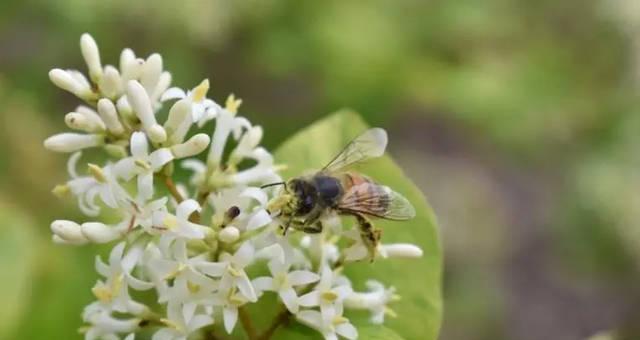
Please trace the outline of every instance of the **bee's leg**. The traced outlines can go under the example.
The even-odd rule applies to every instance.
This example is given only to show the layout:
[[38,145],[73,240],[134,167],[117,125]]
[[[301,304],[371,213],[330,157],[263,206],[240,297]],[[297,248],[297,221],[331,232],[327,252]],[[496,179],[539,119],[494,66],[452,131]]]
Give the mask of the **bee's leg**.
[[310,225],[303,227],[303,229],[302,229],[305,233],[314,234],[321,233],[323,229],[323,226],[321,221],[319,219],[317,222],[313,223]]
[[377,251],[377,247],[381,238],[382,230],[374,227],[373,225],[367,218],[360,214],[355,214],[356,219],[358,224],[361,238],[364,244],[367,248],[369,255],[369,260],[372,262],[374,259]]
[[282,235],[285,236],[289,229],[293,221],[293,217],[292,217],[288,219],[285,225],[282,226]]

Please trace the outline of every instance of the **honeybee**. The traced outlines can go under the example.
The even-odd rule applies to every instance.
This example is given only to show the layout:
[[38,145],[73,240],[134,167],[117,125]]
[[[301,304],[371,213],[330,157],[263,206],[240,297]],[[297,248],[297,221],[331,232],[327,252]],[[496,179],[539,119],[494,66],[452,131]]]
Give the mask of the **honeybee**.
[[387,132],[380,128],[371,128],[347,144],[342,151],[320,170],[310,175],[295,177],[283,182],[267,184],[263,188],[282,184],[284,190],[268,204],[269,211],[276,214],[282,222],[283,234],[290,228],[308,233],[320,233],[323,229],[322,220],[331,214],[348,215],[355,217],[362,240],[367,247],[371,260],[375,255],[375,251],[381,236],[381,230],[374,227],[368,217],[372,217],[398,221],[412,219],[415,215],[415,210],[407,199],[387,186],[379,184],[362,174],[348,169],[352,166],[369,159],[383,156],[387,143]]

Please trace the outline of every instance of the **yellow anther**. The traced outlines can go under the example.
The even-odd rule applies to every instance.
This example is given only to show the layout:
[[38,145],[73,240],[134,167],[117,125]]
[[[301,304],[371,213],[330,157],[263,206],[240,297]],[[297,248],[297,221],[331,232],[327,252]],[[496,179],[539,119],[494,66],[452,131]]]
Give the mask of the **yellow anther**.
[[106,183],[107,179],[101,167],[91,163],[89,163],[88,166],[88,170],[91,175],[99,182],[102,183]]
[[229,273],[233,276],[236,277],[241,277],[243,272],[233,267],[233,265],[229,265],[228,268]]
[[396,318],[398,316],[397,313],[388,307],[385,307],[384,312],[387,315],[393,318]]
[[208,79],[204,79],[198,86],[193,89],[192,96],[194,102],[198,102],[202,101],[205,97],[209,89],[209,81]]
[[332,291],[326,291],[322,293],[321,294],[321,298],[326,301],[331,302],[335,301],[338,297],[338,295]]
[[137,158],[134,162],[135,165],[146,170],[150,170],[151,169],[151,165],[147,161],[138,159]]
[[104,303],[108,303],[112,301],[113,295],[111,289],[107,286],[103,284],[102,284],[95,286],[92,288],[92,292],[96,298],[100,301]]
[[71,191],[69,186],[65,184],[60,184],[62,185],[56,185],[52,191],[53,194],[60,198],[63,198],[69,195]]
[[197,284],[192,283],[191,281],[187,281],[187,287],[189,291],[190,292],[194,294],[198,293],[200,290],[201,286]]
[[242,103],[242,100],[238,98],[237,100],[233,94],[232,94],[228,96],[228,97],[225,104],[225,108],[230,112],[234,114],[238,112],[238,109]]
[[165,318],[161,318],[160,321],[168,327],[176,330],[180,330],[181,328],[179,325],[174,322],[170,320]]
[[334,325],[338,325],[343,323],[347,323],[349,320],[346,318],[342,316],[335,316],[332,321],[332,322]]
[[168,229],[173,229],[177,227],[178,223],[178,222],[177,218],[173,215],[167,214],[163,220],[162,222],[164,226]]

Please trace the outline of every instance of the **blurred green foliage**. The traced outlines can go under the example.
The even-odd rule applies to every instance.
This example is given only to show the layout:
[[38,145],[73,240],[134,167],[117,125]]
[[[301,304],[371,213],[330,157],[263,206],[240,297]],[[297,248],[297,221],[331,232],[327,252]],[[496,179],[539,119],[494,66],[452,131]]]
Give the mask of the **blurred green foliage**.
[[[62,116],[77,105],[73,98],[49,84],[46,74],[51,67],[83,68],[78,46],[79,34],[90,31],[98,41],[105,63],[116,63],[122,47],[133,47],[140,55],[160,51],[176,85],[189,88],[205,77],[211,79],[213,96],[220,102],[232,91],[244,99],[242,112],[265,129],[265,143],[272,149],[302,127],[340,107],[353,107],[370,124],[389,128],[391,153],[429,197],[442,225],[445,264],[443,339],[498,339],[585,338],[603,329],[614,329],[638,315],[639,216],[638,153],[640,123],[637,104],[640,28],[633,0],[450,1],[434,0],[300,2],[291,0],[145,2],[122,1],[0,1],[0,197],[10,205],[1,215],[1,240],[12,240],[0,259],[15,266],[17,260],[32,263],[10,268],[9,281],[30,282],[30,291],[10,295],[20,307],[1,327],[24,339],[72,338],[80,321],[78,310],[91,299],[89,288],[96,278],[92,268],[93,255],[102,249],[56,247],[49,243],[49,221],[61,217],[82,220],[72,202],[56,200],[48,190],[65,179],[64,158],[44,151],[40,142],[48,135],[63,128]],[[568,316],[559,321],[545,317],[552,314]],[[26,238],[30,246],[15,247]]]

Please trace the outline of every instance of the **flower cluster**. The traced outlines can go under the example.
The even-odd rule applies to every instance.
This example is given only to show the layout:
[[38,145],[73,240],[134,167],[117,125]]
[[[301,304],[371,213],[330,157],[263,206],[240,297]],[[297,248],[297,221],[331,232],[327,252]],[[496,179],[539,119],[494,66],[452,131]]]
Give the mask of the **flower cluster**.
[[[281,315],[290,316],[320,332],[328,339],[357,338],[357,330],[344,315],[344,309],[362,309],[371,311],[371,323],[382,323],[386,314],[393,314],[387,304],[397,299],[395,289],[374,281],[367,282],[368,292],[354,292],[348,278],[341,274],[343,265],[368,257],[367,250],[358,233],[351,229],[343,232],[338,218],[329,223],[334,226],[315,236],[293,232],[283,235],[278,222],[266,209],[275,189],[260,189],[261,185],[281,180],[271,154],[260,145],[263,130],[237,114],[242,101],[230,95],[223,107],[207,96],[210,83],[206,79],[189,91],[171,87],[171,74],[163,69],[163,58],[156,53],[142,59],[129,49],[122,50],[118,67],[102,64],[97,45],[91,35],[85,34],[80,39],[81,52],[88,67],[88,78],[76,70],[52,69],[48,75],[54,84],[80,98],[85,103],[65,116],[65,122],[74,132],[60,133],[48,138],[44,144],[49,150],[71,154],[68,163],[69,180],[53,189],[57,196],[75,198],[88,221],[55,220],[51,225],[54,242],[61,244],[114,243],[106,262],[97,256],[95,266],[100,278],[92,289],[96,301],[88,305],[82,314],[86,326],[82,328],[86,339],[133,339],[136,332],[153,329],[153,339],[185,339],[192,335],[225,331],[231,334],[240,319],[249,337],[256,338],[246,307],[267,294],[276,294],[283,305]],[[406,244],[379,245],[377,252],[383,257],[419,257],[423,253],[418,247]],[[94,157],[107,161],[80,162],[83,149],[100,149],[107,157]],[[184,184],[176,181],[179,168],[190,174]],[[209,121],[214,121],[212,133],[197,133],[191,129],[204,129]],[[337,244],[342,236],[349,245],[342,250]],[[151,290],[153,298],[139,292]],[[269,330],[261,338],[270,336]]]

